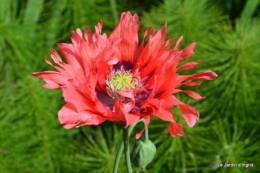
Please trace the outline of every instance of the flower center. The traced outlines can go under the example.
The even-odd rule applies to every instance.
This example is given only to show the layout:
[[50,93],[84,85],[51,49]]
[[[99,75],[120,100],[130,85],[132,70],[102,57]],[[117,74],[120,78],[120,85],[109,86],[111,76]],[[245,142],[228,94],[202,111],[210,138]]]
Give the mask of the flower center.
[[116,75],[111,76],[110,80],[109,81],[110,85],[114,87],[115,90],[123,91],[128,88],[133,88],[135,87],[133,83],[132,82],[132,78],[133,78],[131,74],[128,71],[126,72],[117,71],[115,74]]
[[122,93],[128,92],[132,92],[137,86],[138,88],[138,79],[132,75],[130,71],[126,71],[122,69],[121,70],[113,71],[108,77],[106,81],[106,86],[108,95],[114,99],[116,100],[121,96],[119,95],[123,95],[123,97],[127,97]]

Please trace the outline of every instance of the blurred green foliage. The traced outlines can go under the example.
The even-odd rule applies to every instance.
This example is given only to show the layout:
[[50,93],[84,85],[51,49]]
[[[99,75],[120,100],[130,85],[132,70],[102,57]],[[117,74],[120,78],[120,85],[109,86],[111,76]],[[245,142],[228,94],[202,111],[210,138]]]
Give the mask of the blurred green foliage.
[[[196,42],[195,56],[188,61],[204,61],[196,70],[189,72],[199,71],[210,69],[216,72],[219,76],[215,81],[205,82],[202,86],[193,88],[198,92],[208,97],[202,101],[194,101],[181,94],[177,96],[195,106],[200,111],[200,119],[193,129],[189,128],[181,117],[178,108],[174,108],[174,118],[183,123],[185,136],[172,138],[167,131],[168,124],[153,117],[150,126],[150,137],[157,147],[157,152],[153,161],[144,172],[158,173],[181,172],[223,172],[232,173],[255,172],[259,171],[260,156],[260,123],[259,119],[260,107],[260,41],[259,0],[220,0],[216,2],[208,0],[145,0],[141,1],[113,0],[2,0],[0,4],[0,139],[0,173],[81,173],[85,172],[98,173],[111,173],[117,149],[121,141],[122,132],[119,125],[114,125],[107,123],[97,127],[84,127],[67,131],[61,127],[57,119],[57,113],[64,103],[61,92],[57,90],[47,90],[38,85],[43,82],[31,76],[31,72],[50,69],[44,61],[44,57],[49,57],[50,48],[57,49],[56,44],[60,42],[70,42],[70,33],[77,28],[83,28],[87,25],[93,30],[95,24],[102,18],[104,25],[103,31],[109,34],[116,24],[121,12],[128,11],[139,14],[141,22],[141,34],[148,26],[153,26],[158,29],[167,22],[167,36],[177,38],[183,35],[184,41],[181,46]],[[229,168],[218,168],[218,163],[254,163],[254,167],[246,168],[237,167]],[[125,168],[123,158],[120,164],[120,171],[125,173]],[[135,140],[133,135],[132,144]]]

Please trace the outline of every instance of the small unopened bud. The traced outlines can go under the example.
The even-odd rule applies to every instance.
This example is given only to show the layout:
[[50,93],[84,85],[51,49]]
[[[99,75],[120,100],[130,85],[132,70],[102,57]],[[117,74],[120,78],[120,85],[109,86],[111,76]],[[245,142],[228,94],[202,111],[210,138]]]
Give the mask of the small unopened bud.
[[156,148],[154,144],[149,140],[141,141],[143,140],[138,140],[135,144],[132,151],[131,155],[131,159],[132,163],[139,167],[140,168],[144,169],[153,159],[156,152]]

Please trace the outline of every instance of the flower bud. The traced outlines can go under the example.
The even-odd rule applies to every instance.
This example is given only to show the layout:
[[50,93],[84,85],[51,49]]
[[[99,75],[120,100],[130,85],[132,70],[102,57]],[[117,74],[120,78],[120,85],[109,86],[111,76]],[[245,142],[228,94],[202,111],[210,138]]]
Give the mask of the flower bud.
[[135,144],[132,151],[131,155],[131,159],[132,163],[139,167],[143,169],[152,161],[156,152],[156,148],[154,144],[149,140],[144,140],[146,141],[140,140],[138,140]]

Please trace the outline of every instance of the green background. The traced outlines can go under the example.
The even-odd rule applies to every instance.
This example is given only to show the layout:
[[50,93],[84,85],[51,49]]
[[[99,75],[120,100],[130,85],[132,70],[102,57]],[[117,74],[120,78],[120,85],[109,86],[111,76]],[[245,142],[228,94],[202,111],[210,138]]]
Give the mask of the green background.
[[[259,0],[219,0],[215,1],[205,0],[102,0],[0,0],[0,173],[108,173],[112,172],[115,155],[122,138],[122,127],[108,122],[96,127],[82,127],[78,129],[66,130],[58,123],[57,114],[64,103],[60,90],[48,90],[40,86],[43,81],[32,76],[31,73],[37,71],[52,70],[44,61],[44,58],[50,59],[49,52],[51,48],[57,49],[56,44],[62,42],[70,43],[70,33],[77,28],[83,29],[88,25],[93,32],[95,24],[102,18],[104,24],[103,32],[110,34],[123,11],[130,11],[138,14],[141,22],[140,39],[147,27],[154,26],[157,30],[167,22],[167,38],[178,38],[183,35],[184,39],[181,48],[193,42],[197,43],[195,54],[189,61],[195,61],[202,62],[200,66],[194,70],[179,73],[192,73],[208,69],[215,71],[220,76],[213,81],[205,81],[202,86],[189,88],[208,98],[201,101],[195,101],[182,94],[176,96],[182,100],[194,106],[200,113],[200,118],[195,127],[189,128],[181,116],[179,109],[175,108],[174,118],[183,124],[185,136],[172,138],[167,130],[169,124],[153,117],[149,127],[150,137],[157,147],[157,152],[153,161],[144,172],[150,173],[221,172],[233,173],[256,172],[260,171],[260,115],[260,41]],[[219,163],[254,163],[253,167],[216,168]],[[123,157],[120,163],[119,173],[126,172]],[[133,134],[131,138],[131,146],[133,146],[135,139]],[[138,125],[136,132],[141,129],[143,125]]]

